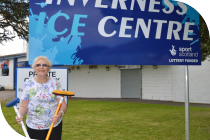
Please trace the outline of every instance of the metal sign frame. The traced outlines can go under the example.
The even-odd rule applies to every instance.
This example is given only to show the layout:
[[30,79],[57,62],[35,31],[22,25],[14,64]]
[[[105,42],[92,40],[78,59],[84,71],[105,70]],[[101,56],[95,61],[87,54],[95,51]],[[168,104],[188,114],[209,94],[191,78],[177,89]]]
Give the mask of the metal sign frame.
[[54,65],[201,65],[200,33],[199,24],[199,14],[195,9],[188,5],[178,1],[162,0],[136,1],[138,0],[123,1],[105,0],[101,1],[97,0],[83,0],[79,1],[73,0],[36,0],[30,1],[29,28],[29,64],[32,64],[35,57],[42,55],[47,56],[52,61]]

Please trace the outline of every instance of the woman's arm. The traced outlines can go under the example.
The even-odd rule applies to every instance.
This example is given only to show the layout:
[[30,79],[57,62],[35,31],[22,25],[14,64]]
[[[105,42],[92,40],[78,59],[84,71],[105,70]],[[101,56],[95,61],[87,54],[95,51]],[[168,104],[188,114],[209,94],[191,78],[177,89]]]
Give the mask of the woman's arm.
[[24,116],[28,109],[27,107],[29,102],[28,100],[22,100],[20,106],[19,105],[19,110],[20,116]]
[[21,100],[21,103],[19,107],[19,112],[21,117],[17,117],[16,115],[16,119],[19,124],[21,124],[22,119],[23,121],[23,116],[24,116],[28,109],[27,108],[29,101],[23,100]]
[[[57,116],[54,116],[52,122],[57,123],[58,123],[63,114],[64,113],[65,114],[67,109],[67,105],[65,101],[65,98],[64,98],[60,108],[60,111],[59,111]],[[60,99],[57,99],[58,102],[60,102]],[[63,110],[63,113],[62,112]]]

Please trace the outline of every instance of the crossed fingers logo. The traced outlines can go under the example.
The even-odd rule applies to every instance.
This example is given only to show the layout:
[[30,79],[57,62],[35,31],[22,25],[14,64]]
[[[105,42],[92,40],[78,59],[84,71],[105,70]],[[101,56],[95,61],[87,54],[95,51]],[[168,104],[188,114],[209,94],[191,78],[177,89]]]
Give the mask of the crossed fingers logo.
[[177,51],[174,49],[176,47],[172,45],[172,49],[170,50],[168,51],[170,51],[172,56],[175,56]]

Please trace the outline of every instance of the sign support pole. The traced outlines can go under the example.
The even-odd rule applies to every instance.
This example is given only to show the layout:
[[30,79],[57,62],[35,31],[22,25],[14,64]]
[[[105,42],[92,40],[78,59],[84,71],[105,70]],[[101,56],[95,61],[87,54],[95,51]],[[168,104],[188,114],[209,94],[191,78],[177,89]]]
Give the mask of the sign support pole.
[[188,69],[188,65],[186,65],[184,69],[185,79],[185,90],[186,88],[185,93],[185,130],[186,140],[190,140],[190,124],[189,117],[190,119],[189,110],[189,76]]

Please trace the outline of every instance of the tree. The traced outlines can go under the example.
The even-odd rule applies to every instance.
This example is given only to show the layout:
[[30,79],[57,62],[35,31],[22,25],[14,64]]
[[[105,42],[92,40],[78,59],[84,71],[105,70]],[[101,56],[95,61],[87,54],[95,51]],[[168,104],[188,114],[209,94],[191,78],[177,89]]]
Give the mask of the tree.
[[2,43],[2,41],[7,41],[11,40],[15,37],[17,36],[24,39],[28,41],[28,24],[29,24],[27,19],[29,11],[29,3],[28,1],[20,0],[1,0],[0,3],[0,43]]
[[203,61],[208,57],[210,56],[210,44],[209,31],[207,26],[204,20],[200,14],[200,34],[201,50],[201,60]]

